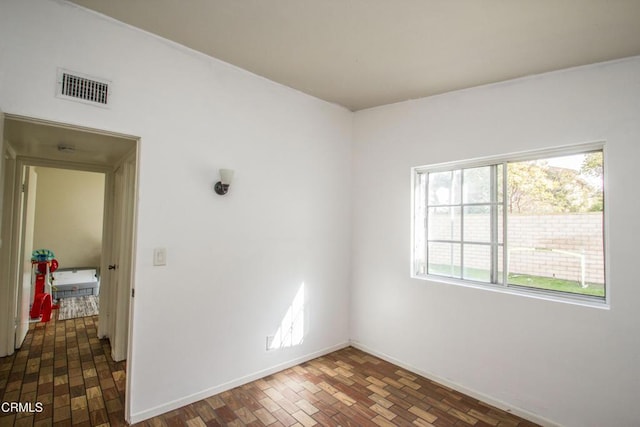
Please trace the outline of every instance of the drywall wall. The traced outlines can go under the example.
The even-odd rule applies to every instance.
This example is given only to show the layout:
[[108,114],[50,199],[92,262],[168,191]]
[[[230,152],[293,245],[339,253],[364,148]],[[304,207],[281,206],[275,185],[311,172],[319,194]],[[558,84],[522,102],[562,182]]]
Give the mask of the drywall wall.
[[[344,344],[347,340],[347,311],[350,256],[353,268],[351,333],[356,344],[416,369],[547,420],[569,426],[636,425],[639,417],[633,396],[638,396],[639,325],[636,306],[640,290],[633,282],[638,226],[634,218],[640,207],[631,173],[639,156],[639,59],[544,75],[360,112],[354,115],[341,108],[304,95],[63,2],[5,0],[0,5],[0,109],[8,112],[141,136],[136,272],[130,394],[133,421],[176,407],[293,362]],[[409,279],[410,167],[418,165],[606,139],[608,184],[607,195],[609,279],[612,288],[610,311]],[[113,80],[114,89],[111,108],[102,109],[55,98],[55,70],[59,66]],[[297,346],[265,352],[265,336],[274,333],[304,283],[304,341]],[[234,168],[237,174],[229,194],[220,198],[210,190],[220,168]],[[154,247],[167,247],[168,266],[152,266]],[[353,241],[349,241],[351,188],[353,192]],[[352,129],[355,141],[353,158],[350,145]]]
[[[128,364],[131,421],[137,421],[205,397],[280,367],[348,344],[348,290],[350,255],[350,181],[352,114],[347,110],[306,95],[62,1],[47,0],[8,0],[0,2],[0,108],[5,112],[140,136],[138,200],[132,342],[132,356]],[[113,81],[112,104],[105,109],[54,97],[57,66]],[[266,351],[266,337],[275,333],[302,285],[304,289],[304,341],[288,348]],[[220,168],[235,169],[235,177],[228,194],[220,197],[212,190]],[[166,248],[167,266],[153,266],[153,249]]]
[[[640,393],[640,310],[640,288],[637,284],[637,244],[640,228],[636,215],[640,208],[635,173],[640,152],[640,58],[567,70],[362,111],[355,114],[353,196],[354,203],[353,276],[351,303],[351,337],[357,345],[433,377],[440,379],[496,403],[502,403],[545,423],[567,426],[640,425],[640,410],[635,399]],[[410,278],[411,167],[595,141],[606,141],[606,225],[610,309],[600,309]]]
[[105,174],[71,170],[37,167],[38,185],[36,193],[36,204],[34,238],[34,248],[46,248],[55,252],[60,268],[83,267],[90,266],[99,267],[101,254],[105,181]]

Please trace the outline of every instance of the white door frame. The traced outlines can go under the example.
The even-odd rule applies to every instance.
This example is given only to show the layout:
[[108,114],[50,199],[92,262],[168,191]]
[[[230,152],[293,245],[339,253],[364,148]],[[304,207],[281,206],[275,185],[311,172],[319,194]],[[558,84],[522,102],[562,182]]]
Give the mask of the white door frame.
[[[126,380],[125,403],[125,421],[130,419],[131,362],[132,348],[131,342],[134,306],[130,303],[131,291],[134,287],[135,241],[137,222],[137,180],[139,165],[139,153],[140,139],[136,137],[105,131],[6,114],[5,118],[16,118],[57,127],[64,127],[86,132],[98,133],[131,140],[134,145],[132,149],[120,162],[116,167],[54,160],[44,158],[16,156],[13,176],[17,177],[26,166],[45,167],[103,173],[105,174],[105,205],[103,223],[103,241],[101,261],[101,279],[108,270],[109,258],[113,244],[113,208],[113,191],[109,188],[114,185],[113,173],[118,168],[128,163],[132,169],[125,186],[130,197],[127,207],[126,221],[130,225],[127,229],[128,235],[122,235],[126,240],[123,245],[127,252],[129,268],[122,272],[122,282],[126,283],[127,292],[119,292],[119,296],[124,294],[126,310],[119,317],[122,324],[113,331],[125,331],[124,345],[125,343],[124,358],[128,359]],[[2,206],[5,213],[11,208],[12,218],[3,218],[1,233],[4,242],[0,248],[0,299],[7,301],[6,317],[0,311],[0,337],[5,339],[5,344],[10,344],[7,354],[12,354],[15,346],[15,317],[18,292],[16,279],[19,262],[20,246],[20,224],[15,224],[19,219],[15,212],[20,206],[14,201],[21,196],[21,178],[12,183],[0,179],[5,191],[12,190],[13,206]],[[100,317],[98,336],[104,337],[101,322]],[[0,132],[0,147],[4,147],[3,136]],[[0,161],[4,160],[5,153],[3,148]],[[4,120],[0,116],[0,129]],[[101,300],[101,313],[105,311]],[[10,241],[6,241],[5,236],[11,236]],[[113,301],[107,301],[107,309]],[[113,343],[117,337],[109,337]],[[3,166],[12,166],[10,161]],[[116,308],[123,305],[115,303]],[[0,171],[5,172],[1,166]]]
[[33,242],[35,223],[35,204],[37,188],[37,174],[34,167],[28,166],[24,166],[20,178],[21,188],[19,200],[20,206],[19,205],[20,217],[19,221],[20,227],[20,236],[19,240],[20,244],[18,258],[19,266],[17,270],[18,276],[17,275],[16,313],[15,317],[16,321],[15,348],[20,348],[29,330],[30,316],[29,307],[33,297],[33,292],[31,280],[32,271],[31,254],[33,250]]
[[3,164],[0,180],[3,184],[0,190],[2,207],[2,220],[0,224],[0,238],[2,242],[0,249],[0,292],[0,357],[12,354],[15,348],[15,316],[12,310],[12,300],[9,283],[12,276],[10,259],[14,232],[12,227],[14,212],[14,186],[16,164],[15,153],[9,145],[3,142],[2,158],[0,160]]

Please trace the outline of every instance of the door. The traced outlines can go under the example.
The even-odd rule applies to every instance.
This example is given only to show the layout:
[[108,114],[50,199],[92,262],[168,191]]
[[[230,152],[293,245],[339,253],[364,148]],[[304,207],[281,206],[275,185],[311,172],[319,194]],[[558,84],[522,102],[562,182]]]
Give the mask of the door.
[[122,185],[123,169],[121,165],[115,172],[113,176],[113,185],[112,194],[113,200],[111,234],[112,238],[111,243],[110,252],[107,256],[108,262],[107,276],[108,282],[107,294],[108,302],[107,323],[106,335],[110,338],[112,352],[112,359],[116,349],[115,339],[116,335],[116,321],[118,314],[118,290],[120,283],[119,266],[119,258],[121,242],[121,225],[122,219],[120,213],[122,209]]
[[103,334],[110,338],[113,360],[118,361],[126,359],[128,346],[129,334],[130,300],[132,296],[132,269],[134,212],[135,194],[135,153],[126,159],[116,170],[113,175],[112,186],[112,197],[111,226],[106,229],[112,237],[109,249],[107,276],[108,289],[103,289],[108,303],[108,312],[104,314],[104,320],[107,324]]
[[29,312],[30,304],[33,299],[31,281],[31,256],[33,249],[34,230],[37,177],[35,169],[27,166],[23,169],[22,200],[22,204],[21,251],[21,263],[20,276],[18,282],[16,323],[15,346],[16,349],[21,346],[28,331],[29,325]]
[[132,278],[133,230],[133,220],[135,185],[135,156],[129,156],[122,165],[120,182],[116,186],[116,195],[121,201],[116,212],[117,219],[116,223],[118,227],[117,232],[119,243],[116,258],[118,265],[115,273],[118,278],[114,349],[112,357],[115,361],[125,359],[127,355],[129,336],[130,301],[133,296]]

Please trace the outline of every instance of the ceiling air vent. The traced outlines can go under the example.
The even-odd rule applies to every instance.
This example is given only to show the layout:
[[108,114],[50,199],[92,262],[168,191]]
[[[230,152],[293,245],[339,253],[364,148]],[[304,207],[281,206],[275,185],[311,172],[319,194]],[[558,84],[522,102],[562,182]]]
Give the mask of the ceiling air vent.
[[88,76],[83,74],[62,69],[58,69],[58,84],[57,95],[61,98],[83,102],[104,107],[108,106],[110,95],[110,81],[104,79]]

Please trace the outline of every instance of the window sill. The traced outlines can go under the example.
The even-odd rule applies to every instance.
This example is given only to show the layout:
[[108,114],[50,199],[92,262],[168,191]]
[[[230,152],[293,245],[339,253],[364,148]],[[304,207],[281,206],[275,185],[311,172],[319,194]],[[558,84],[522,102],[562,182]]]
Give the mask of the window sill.
[[610,303],[605,299],[593,297],[577,295],[575,296],[559,294],[552,291],[522,288],[515,286],[504,287],[500,285],[480,283],[441,276],[431,275],[418,275],[412,274],[410,278],[437,283],[446,284],[476,289],[526,297],[530,298],[575,305],[599,309],[610,310]]

